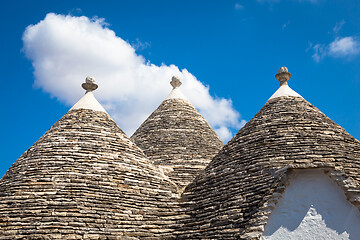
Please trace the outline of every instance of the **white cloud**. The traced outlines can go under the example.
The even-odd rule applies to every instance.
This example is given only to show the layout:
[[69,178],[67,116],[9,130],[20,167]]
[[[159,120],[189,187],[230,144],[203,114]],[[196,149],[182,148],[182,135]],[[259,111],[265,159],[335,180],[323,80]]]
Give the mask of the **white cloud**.
[[344,57],[356,55],[359,53],[359,41],[355,39],[356,38],[349,36],[351,37],[337,38],[332,42],[330,43],[329,48],[329,54],[335,57]]
[[345,21],[343,20],[341,21],[336,23],[333,29],[333,31],[337,34],[341,29],[345,23]]
[[244,6],[238,3],[235,3],[235,7],[234,5],[235,10],[241,10],[245,7]]
[[108,28],[104,19],[58,15],[50,12],[45,19],[34,25],[28,26],[23,35],[24,50],[27,57],[33,62],[35,80],[34,85],[42,89],[67,104],[72,105],[84,94],[84,90],[80,87],[86,76],[95,76],[100,88],[94,93],[112,117],[127,134],[131,135],[137,128],[161,102],[171,90],[169,82],[173,75],[179,76],[183,82],[182,90],[208,121],[223,140],[227,141],[231,136],[231,129],[237,130],[241,127],[240,114],[233,108],[231,100],[222,98],[214,97],[209,94],[209,87],[204,85],[185,69],[180,70],[176,65],[165,65],[157,66],[145,60],[141,55],[137,55],[134,48]]
[[314,45],[310,43],[310,48],[312,48],[314,52],[313,56],[311,57],[315,60],[313,61],[320,62],[324,57],[329,56],[337,58],[348,58],[359,54],[360,52],[360,43],[355,37],[349,36],[350,37],[337,38],[329,44],[328,45],[324,44],[316,44]]
[[[217,131],[218,135],[221,136],[225,136],[223,137],[229,140],[231,139],[233,135],[231,131],[226,127],[224,126],[225,127],[220,127]],[[241,120],[240,124],[240,128],[242,128],[247,122],[245,120]]]
[[326,46],[323,44],[315,44],[312,48],[314,51],[314,55],[313,53],[312,57],[316,62],[320,62],[320,60],[321,60],[325,57],[327,53],[326,50]]
[[131,46],[136,50],[141,51],[145,49],[150,47],[151,44],[147,42],[141,42],[139,38],[136,38],[136,40],[132,42]]

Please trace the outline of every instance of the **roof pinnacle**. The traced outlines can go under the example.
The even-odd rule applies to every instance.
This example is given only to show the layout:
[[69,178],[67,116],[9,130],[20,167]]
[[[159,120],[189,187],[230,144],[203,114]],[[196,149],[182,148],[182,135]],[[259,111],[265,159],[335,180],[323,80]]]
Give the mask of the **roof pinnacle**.
[[178,77],[174,76],[173,75],[172,80],[170,83],[173,88],[174,89],[179,87],[183,84],[182,83]]
[[268,99],[270,100],[279,97],[285,97],[290,96],[297,97],[301,97],[301,96],[289,87],[287,82],[291,77],[291,73],[289,73],[287,68],[286,67],[282,67],[278,69],[278,74],[275,75],[276,79],[280,82],[280,86],[276,92]]
[[91,77],[88,76],[82,86],[86,91],[85,95],[75,104],[73,106],[70,110],[81,109],[88,109],[96,111],[105,112],[106,114],[106,111],[102,106],[96,99],[94,96],[93,91],[97,89],[99,87],[98,86],[95,82],[95,78]]
[[179,88],[182,84],[182,83],[178,77],[174,76],[173,76],[171,81],[170,83],[173,88],[172,90],[166,98],[165,100],[170,99],[182,99],[187,100],[187,99],[183,94]]
[[281,67],[280,69],[279,67],[278,74],[275,75],[276,79],[280,82],[280,85],[287,84],[287,82],[291,77],[291,73],[289,73],[287,68],[285,67]]
[[88,76],[87,78],[86,76],[85,83],[82,84],[82,88],[86,90],[86,92],[91,92],[97,89],[98,87],[98,86],[95,82],[95,78],[93,77]]

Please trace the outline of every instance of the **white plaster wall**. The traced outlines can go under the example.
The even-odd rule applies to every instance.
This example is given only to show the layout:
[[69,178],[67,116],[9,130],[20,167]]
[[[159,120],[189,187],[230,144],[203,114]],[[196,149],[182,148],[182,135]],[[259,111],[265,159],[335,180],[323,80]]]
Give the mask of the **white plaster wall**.
[[301,97],[301,95],[300,95],[289,87],[287,84],[283,84],[285,85],[281,85],[277,91],[268,99],[268,101],[275,98],[284,96],[288,96]]
[[360,239],[360,214],[357,208],[347,201],[344,192],[321,170],[299,170],[294,173],[290,180],[290,184],[286,189],[278,203],[270,216],[261,239],[274,239],[278,240],[293,239],[315,240],[320,239]]
[[166,98],[165,100],[172,99],[181,99],[188,100],[184,94],[182,93],[178,87],[177,87],[173,89]]
[[88,92],[69,110],[82,109],[88,109],[96,111],[99,111],[107,113],[105,109],[102,106],[96,99],[93,94],[93,92]]

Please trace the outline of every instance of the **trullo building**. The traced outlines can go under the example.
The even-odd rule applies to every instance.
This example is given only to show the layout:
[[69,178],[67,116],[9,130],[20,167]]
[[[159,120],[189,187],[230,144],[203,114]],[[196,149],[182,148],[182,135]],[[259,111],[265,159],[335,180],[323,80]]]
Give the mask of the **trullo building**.
[[163,102],[159,106],[145,121],[136,131],[131,138],[145,153],[153,162],[156,165],[161,167],[164,171],[179,187],[180,192],[198,175],[201,170],[205,168],[212,158],[217,154],[224,144],[207,122],[200,114],[180,90],[181,82],[178,78],[173,77],[171,83],[173,89]]
[[280,87],[270,98],[259,112],[224,146],[210,126],[180,91],[180,80],[174,77],[171,83],[174,88],[170,94],[129,139],[94,98],[93,91],[98,87],[90,77],[83,86],[87,92],[64,116],[15,162],[0,181],[0,239],[360,239],[360,143],[343,129],[288,86],[291,75],[283,66],[275,76],[280,82]]
[[184,231],[180,234],[180,239],[351,239],[360,239],[360,216],[359,212],[360,202],[360,143],[343,129],[289,87],[287,82],[291,76],[286,67],[281,67],[276,77],[280,82],[280,87],[270,98],[263,107],[234,137],[213,159],[202,174],[197,177],[187,188],[182,197],[186,211],[191,217],[182,222]]
[[88,77],[83,85],[87,93],[30,148],[15,162],[2,178],[0,182],[0,239],[156,239],[164,237],[173,231],[171,229],[174,224],[174,202],[177,197],[177,186],[155,166],[150,161],[144,154],[125,134],[110,117],[94,97],[93,92],[97,87],[93,79]]

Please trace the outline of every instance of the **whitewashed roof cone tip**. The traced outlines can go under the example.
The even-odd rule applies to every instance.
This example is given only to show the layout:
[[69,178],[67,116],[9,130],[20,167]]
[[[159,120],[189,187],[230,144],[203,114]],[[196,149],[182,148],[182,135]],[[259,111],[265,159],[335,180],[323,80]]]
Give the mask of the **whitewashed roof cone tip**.
[[173,76],[171,81],[170,83],[173,88],[169,95],[167,96],[165,100],[172,99],[181,99],[188,100],[185,95],[181,92],[179,88],[182,84],[181,80],[178,77],[174,76]]
[[89,76],[85,78],[85,83],[82,84],[82,86],[86,91],[85,95],[69,110],[82,109],[88,109],[107,113],[105,109],[102,106],[96,99],[93,93],[93,91],[97,89],[99,87],[98,86],[95,82],[95,78],[93,77],[89,77]]
[[279,68],[278,72],[275,76],[278,81],[280,82],[280,86],[278,90],[268,99],[268,101],[275,98],[282,97],[290,96],[299,97],[303,97],[289,87],[287,81],[291,78],[291,74],[286,67],[282,67],[280,68]]

